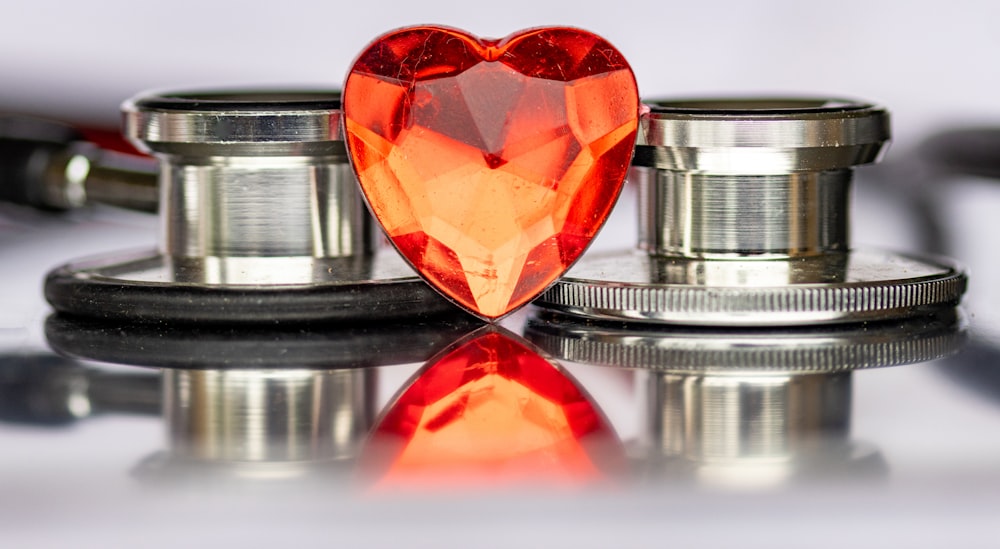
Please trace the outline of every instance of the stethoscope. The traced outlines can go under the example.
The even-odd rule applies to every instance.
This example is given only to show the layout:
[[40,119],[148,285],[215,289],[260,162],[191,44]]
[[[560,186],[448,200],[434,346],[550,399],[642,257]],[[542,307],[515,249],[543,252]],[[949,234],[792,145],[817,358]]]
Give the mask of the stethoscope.
[[[640,191],[640,241],[635,248],[586,256],[537,302],[545,312],[529,319],[524,336],[557,360],[643,370],[650,418],[644,465],[662,475],[690,467],[741,468],[758,462],[759,441],[751,440],[734,455],[714,456],[709,424],[738,428],[749,420],[770,419],[753,402],[809,403],[832,422],[774,431],[788,416],[774,415],[773,431],[793,439],[803,433],[835,433],[838,448],[854,456],[845,431],[852,370],[930,360],[953,352],[964,340],[962,320],[949,313],[964,291],[965,273],[946,260],[849,248],[846,198],[853,166],[873,161],[889,134],[884,111],[869,105],[817,101],[744,100],[654,103],[636,154],[633,178]],[[422,282],[396,254],[377,245],[378,231],[357,191],[340,135],[338,95],[330,91],[155,94],[125,104],[125,134],[157,156],[159,165],[128,159],[75,140],[48,139],[37,154],[11,155],[2,165],[32,167],[36,179],[20,179],[18,202],[65,209],[93,200],[160,213],[164,233],[158,249],[73,261],[50,272],[45,294],[58,313],[45,325],[50,344],[62,354],[106,362],[164,367],[177,395],[216,374],[208,370],[240,370],[221,396],[246,395],[246,382],[332,399],[315,388],[346,380],[355,388],[368,386],[367,372],[349,370],[373,355],[389,361],[395,351],[423,359],[471,326],[444,315],[455,310]],[[182,414],[170,417],[177,439],[168,462],[206,461],[190,435],[201,427]],[[328,319],[359,324],[351,330],[259,333],[244,326]],[[151,398],[137,408],[148,414],[165,394],[147,377],[121,380],[128,393],[139,384]],[[329,458],[352,459],[364,428],[331,442]],[[287,366],[310,370],[305,383],[273,372]],[[370,418],[370,402],[348,400],[349,412]],[[743,235],[733,231],[751,220],[764,230]],[[94,318],[140,322],[133,325],[89,323]],[[341,359],[348,369],[318,372]],[[779,447],[771,458],[800,457]],[[705,209],[721,195],[727,208]],[[163,322],[198,323],[189,331]],[[753,127],[754,141],[735,130]],[[806,458],[830,456],[827,446]],[[771,211],[791,211],[794,215],[766,216]],[[870,452],[862,463],[879,462]],[[287,454],[299,460],[296,445]]]
[[[449,305],[415,275],[401,258],[377,247],[376,228],[365,208],[347,162],[340,133],[339,93],[315,91],[170,94],[142,96],[124,105],[124,134],[160,158],[158,169],[127,170],[118,154],[100,152],[84,156],[78,143],[37,146],[45,162],[20,181],[24,202],[45,206],[67,207],[110,196],[110,203],[146,210],[158,206],[163,228],[159,249],[112,254],[69,263],[50,272],[45,282],[45,296],[57,311],[97,318],[134,321],[235,322],[239,323],[330,320],[366,321],[433,314],[449,310]],[[74,171],[74,164],[86,162],[91,169]],[[45,179],[53,170],[66,177]],[[31,158],[21,164],[34,168]]]
[[[50,128],[34,136],[8,121],[3,184],[6,199],[43,207],[69,208],[94,200],[159,213],[163,233],[157,249],[108,255],[69,262],[48,273],[44,295],[58,312],[112,320],[208,322],[368,321],[434,315],[450,310],[450,304],[425,285],[394,251],[378,247],[378,230],[358,191],[341,135],[339,93],[327,90],[270,91],[239,90],[143,94],[123,104],[124,135],[157,158],[159,167],[96,148]],[[848,201],[853,167],[875,161],[889,136],[888,112],[870,104],[842,100],[734,98],[651,102],[643,119],[631,177],[639,189],[639,242],[635,247],[611,253],[588,254],[534,302],[543,308],[587,319],[664,324],[754,327],[849,323],[910,317],[956,306],[966,286],[964,271],[949,260],[850,247]]]

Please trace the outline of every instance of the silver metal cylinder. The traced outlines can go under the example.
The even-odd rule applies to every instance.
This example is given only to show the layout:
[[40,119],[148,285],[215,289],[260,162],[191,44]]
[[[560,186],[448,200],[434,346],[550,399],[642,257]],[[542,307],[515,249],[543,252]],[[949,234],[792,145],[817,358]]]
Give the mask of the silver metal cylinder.
[[652,255],[681,256],[691,258],[734,255],[739,256],[795,257],[845,251],[849,248],[848,235],[848,203],[851,176],[849,170],[838,170],[772,175],[716,175],[636,167],[632,171],[632,180],[638,184],[640,206],[639,247]]
[[[126,135],[137,145],[160,158],[161,253],[180,262],[191,258],[206,261],[196,276],[182,278],[210,283],[298,283],[313,280],[317,260],[371,255],[375,249],[376,231],[348,163],[340,131],[339,93],[333,92],[275,92],[251,94],[200,93],[147,96],[127,102],[123,108]],[[275,258],[279,261],[245,261],[249,258]]]
[[374,228],[357,189],[349,165],[335,157],[252,157],[210,158],[207,163],[197,164],[183,157],[165,156],[161,173],[163,237],[161,251],[175,257],[289,257],[338,258],[372,253]]
[[371,369],[319,370],[177,370],[165,369],[163,385],[163,414],[167,424],[172,455],[177,457],[214,462],[293,462],[337,460],[353,457],[374,421],[375,371]]
[[732,99],[722,100],[655,102],[644,119],[632,177],[640,186],[640,248],[653,255],[697,258],[718,256],[748,258],[796,257],[846,251],[848,247],[850,168],[876,160],[890,133],[887,111],[870,105],[839,101],[784,99]]
[[821,443],[848,439],[851,398],[851,373],[802,375],[790,374],[739,376],[661,374],[648,372],[645,383],[647,410],[644,440],[661,455],[681,457],[702,463],[711,462],[767,460],[784,461]]

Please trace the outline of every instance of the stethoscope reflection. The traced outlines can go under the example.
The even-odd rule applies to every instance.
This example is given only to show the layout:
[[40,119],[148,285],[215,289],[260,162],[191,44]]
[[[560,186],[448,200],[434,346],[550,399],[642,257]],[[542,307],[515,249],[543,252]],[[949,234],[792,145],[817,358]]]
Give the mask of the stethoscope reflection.
[[[151,334],[156,328],[107,328],[54,317],[46,328],[55,349],[73,356],[163,367],[161,403],[168,434],[165,447],[135,469],[140,479],[178,481],[301,481],[311,486],[318,477],[371,492],[588,488],[636,482],[653,487],[662,482],[738,489],[779,487],[819,479],[868,478],[886,475],[887,467],[877,448],[851,437],[851,403],[855,369],[922,362],[953,353],[964,341],[964,320],[955,312],[901,322],[791,330],[706,330],[579,323],[553,314],[530,318],[523,338],[494,326],[470,332],[468,322],[420,324],[340,331],[295,331],[299,339],[288,334],[181,332],[175,328]],[[599,405],[559,363],[617,368],[636,373],[639,388],[632,408],[643,420],[635,440],[623,443]],[[387,367],[424,364],[380,411],[377,388]],[[104,373],[103,384],[135,385],[134,374]],[[177,367],[176,360],[193,355],[200,358],[199,367]],[[141,348],[106,345],[111,335]]]
[[376,391],[381,367],[418,364],[477,324],[464,316],[447,317],[427,322],[351,326],[297,326],[268,328],[241,326],[122,325],[96,322],[54,315],[46,323],[46,336],[53,350],[72,357],[129,365],[161,368],[162,388],[158,400],[167,435],[165,448],[152,454],[135,468],[136,477],[168,486],[212,485],[253,481],[274,485],[309,486],[321,479],[340,484],[351,478],[359,449],[371,429],[377,410]]
[[375,412],[376,368],[317,370],[300,369],[164,370],[162,412],[167,434],[167,448],[145,460],[136,470],[145,479],[176,479],[223,480],[243,479],[288,481],[301,480],[311,482],[322,476],[343,477],[356,456],[360,445],[371,427]]
[[955,352],[964,341],[964,321],[956,310],[942,314],[890,323],[770,330],[671,328],[615,324],[583,323],[558,315],[541,315],[529,321],[525,337],[561,360],[576,363],[638,370],[642,426],[632,447],[633,468],[638,478],[652,482],[690,482],[703,487],[730,489],[774,489],[795,483],[881,477],[889,470],[875,446],[851,438],[851,404],[855,369],[901,365],[931,360]]
[[760,489],[786,485],[796,481],[842,476],[872,478],[884,477],[888,470],[881,455],[873,445],[851,440],[850,432],[852,389],[852,373],[730,375],[671,374],[644,372],[647,421],[640,433],[640,454],[645,474],[654,478],[686,478],[704,486],[734,489]]
[[[311,483],[319,477],[373,491],[494,489],[523,486],[573,487],[603,484],[622,472],[625,454],[612,428],[590,396],[561,368],[538,354],[529,343],[500,328],[488,327],[468,333],[470,322],[424,324],[330,333],[295,331],[290,339],[286,333],[203,328],[197,331],[98,324],[55,316],[46,324],[49,341],[59,352],[83,358],[162,367],[162,415],[167,431],[166,448],[143,461],[135,470],[140,479],[205,483],[255,480]],[[379,376],[384,367],[426,362],[376,419]]]

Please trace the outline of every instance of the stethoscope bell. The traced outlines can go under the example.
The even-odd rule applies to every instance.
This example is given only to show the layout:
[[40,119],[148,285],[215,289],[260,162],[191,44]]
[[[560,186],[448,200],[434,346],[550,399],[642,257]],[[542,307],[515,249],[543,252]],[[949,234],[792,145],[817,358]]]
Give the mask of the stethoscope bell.
[[882,108],[845,101],[794,99],[729,99],[654,103],[642,121],[632,175],[639,188],[639,244],[636,250],[588,255],[534,303],[542,307],[588,318],[679,324],[729,326],[770,326],[886,320],[917,315],[957,305],[966,287],[966,277],[959,267],[947,261],[849,247],[848,199],[853,166],[875,162],[889,136],[889,114]]
[[161,239],[158,250],[99,257],[72,262],[52,270],[45,282],[45,296],[58,312],[116,320],[238,322],[375,320],[451,310],[450,305],[422,282],[396,253],[378,250],[375,225],[366,209],[347,160],[341,133],[340,93],[328,91],[145,94],[123,104],[124,132],[133,143],[160,158]]

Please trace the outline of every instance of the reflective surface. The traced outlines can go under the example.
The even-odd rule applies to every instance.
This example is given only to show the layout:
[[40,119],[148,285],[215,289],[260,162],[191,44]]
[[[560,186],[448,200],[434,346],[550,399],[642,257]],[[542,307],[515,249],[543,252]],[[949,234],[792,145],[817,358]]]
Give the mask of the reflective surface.
[[[3,253],[23,262],[9,272],[8,306],[0,312],[0,502],[6,539],[17,545],[58,545],[70,535],[79,546],[135,545],[174,546],[179,534],[196,544],[233,539],[252,545],[318,537],[354,546],[555,546],[732,545],[882,546],[890,538],[911,546],[972,545],[985,539],[1000,508],[1000,409],[995,380],[1000,354],[980,340],[982,314],[921,317],[907,322],[791,330],[670,328],[573,321],[532,308],[504,321],[505,331],[476,332],[482,324],[462,315],[430,321],[258,328],[217,325],[191,329],[175,324],[100,324],[50,315],[37,289],[47,267],[86,250],[91,239],[115,250],[155,240],[155,220],[108,210],[83,211],[59,219],[5,207]],[[630,190],[595,251],[599,254],[634,239],[634,190]],[[686,280],[715,275],[690,267],[669,275]],[[964,342],[966,323],[972,326],[972,353],[951,354]],[[823,276],[844,277],[845,270],[822,267]],[[764,279],[795,277],[794,273],[770,273]],[[989,305],[972,294],[978,312]]]
[[642,214],[638,247],[651,255],[692,258],[726,255],[731,259],[741,252],[763,255],[798,257],[848,251],[848,200],[851,176],[849,169],[776,175],[709,175],[698,173],[634,168],[631,179],[639,184],[645,206],[639,206]]

